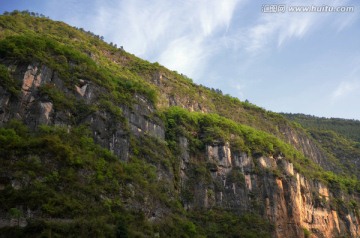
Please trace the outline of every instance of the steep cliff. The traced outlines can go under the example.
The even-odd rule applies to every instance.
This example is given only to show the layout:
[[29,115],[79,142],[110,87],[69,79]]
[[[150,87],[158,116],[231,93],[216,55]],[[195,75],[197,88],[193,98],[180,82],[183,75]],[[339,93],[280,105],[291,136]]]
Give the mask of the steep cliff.
[[[180,150],[182,159],[181,170],[181,182],[183,189],[181,198],[186,208],[191,209],[198,207],[209,209],[219,207],[233,211],[239,214],[248,211],[256,212],[267,218],[275,225],[275,237],[303,237],[309,230],[314,237],[334,237],[343,236],[358,237],[357,229],[359,222],[358,211],[355,202],[358,198],[357,193],[350,185],[354,180],[343,183],[333,174],[322,170],[319,166],[299,154],[292,148],[268,134],[237,124],[233,124],[225,119],[215,116],[190,113],[180,109],[171,109],[168,113],[168,119],[177,121],[174,125],[186,128],[185,132],[176,128],[179,134]],[[213,129],[218,127],[222,128],[220,134],[215,134]],[[203,144],[194,140],[194,135],[198,135]],[[193,156],[189,155],[189,151],[194,151]],[[170,131],[175,129],[170,127]]]
[[0,16],[0,160],[0,237],[48,236],[85,237],[91,236],[108,237],[259,237],[358,237],[359,216],[358,195],[360,188],[358,180],[350,176],[340,176],[341,170],[325,148],[305,130],[276,114],[202,86],[195,85],[186,77],[156,64],[152,64],[105,43],[96,36],[48,19],[32,17],[26,13],[14,13],[10,16]]
[[360,162],[359,164],[360,156],[360,138],[359,140],[360,121],[335,118],[322,118],[300,114],[283,114],[289,119],[298,123],[306,129],[308,133],[321,147],[325,149],[329,157],[331,157],[333,162],[337,164],[337,170],[342,173],[351,173],[359,178],[360,176],[359,170]]

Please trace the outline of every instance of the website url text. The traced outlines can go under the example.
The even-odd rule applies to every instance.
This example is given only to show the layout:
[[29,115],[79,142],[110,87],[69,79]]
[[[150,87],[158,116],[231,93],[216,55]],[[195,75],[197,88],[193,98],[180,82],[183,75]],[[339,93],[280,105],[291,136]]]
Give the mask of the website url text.
[[267,4],[262,6],[262,12],[265,13],[283,13],[287,12],[296,13],[304,12],[317,13],[327,13],[331,12],[340,13],[347,13],[356,11],[354,6],[330,6],[326,5],[318,6],[314,5],[306,6],[288,6],[284,4]]

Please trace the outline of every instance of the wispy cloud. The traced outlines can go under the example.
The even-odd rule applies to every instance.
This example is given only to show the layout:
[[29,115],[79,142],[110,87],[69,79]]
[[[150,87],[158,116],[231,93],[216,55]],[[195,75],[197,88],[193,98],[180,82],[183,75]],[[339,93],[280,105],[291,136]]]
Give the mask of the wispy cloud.
[[339,99],[345,96],[354,92],[357,92],[360,88],[360,81],[348,81],[344,82],[341,82],[335,90],[333,91],[332,96],[333,99]]
[[245,98],[244,97],[244,86],[240,84],[236,84],[235,86],[236,92],[237,90],[237,95],[235,95],[241,99]]
[[155,48],[160,38],[165,40],[172,21],[171,19],[173,12],[169,2],[161,0],[153,1],[143,1],[139,0],[127,1],[111,2],[111,4],[98,0],[98,10],[91,24],[93,25],[97,32],[107,36],[108,40],[124,46],[127,50],[140,56],[143,56],[147,54],[150,48]]
[[[246,0],[229,0],[225,1],[211,0],[189,0],[179,1],[157,0],[107,1],[95,0],[89,2],[90,14],[84,14],[85,20],[78,16],[85,29],[90,29],[97,34],[104,35],[106,40],[124,46],[125,50],[152,61],[158,61],[168,67],[186,74],[191,77],[199,76],[199,69],[205,68],[211,57],[216,57],[217,51],[232,48],[234,53],[246,52],[250,61],[253,55],[258,55],[265,50],[283,46],[288,40],[300,38],[317,29],[322,23],[326,22],[327,14],[297,13],[271,14],[261,13],[261,4],[251,4]],[[241,14],[240,7],[247,6],[244,2],[250,5],[258,6],[258,12],[254,12],[255,19],[248,22],[236,22],[232,21],[235,12]],[[317,4],[338,4],[338,1],[316,0],[307,1],[293,0],[283,0],[281,4],[292,5]],[[342,29],[354,22],[355,17],[347,17],[347,24],[334,23],[338,29]],[[76,14],[72,14],[72,22],[76,21]],[[75,0],[65,0],[73,5]],[[65,8],[61,5],[55,3],[56,7]],[[81,3],[79,8],[84,8],[85,4]],[[226,32],[232,25],[231,32]]]
[[203,40],[201,37],[197,38],[193,38],[189,36],[176,39],[170,42],[162,54],[160,55],[159,60],[160,62],[166,64],[170,68],[186,74],[193,77],[196,75],[196,71],[201,71],[205,61],[209,54],[209,52],[205,52],[205,49]]
[[202,0],[201,4],[197,5],[197,9],[195,9],[195,14],[199,13],[198,20],[200,21],[204,37],[210,34],[219,27],[228,27],[230,23],[234,10],[236,6],[239,1],[235,0],[223,1],[212,0],[210,1],[206,1]]
[[107,36],[108,40],[124,46],[126,50],[153,61],[158,61],[170,68],[187,74],[191,77],[194,76],[195,69],[201,69],[216,48],[215,40],[211,37],[220,31],[226,31],[230,24],[235,9],[237,5],[241,0],[230,0],[226,1],[210,0],[201,0],[173,1],[161,0],[147,1],[143,0],[121,1],[119,3],[105,4],[102,1],[98,0],[98,14],[94,16],[92,24],[100,34]]
[[[285,42],[295,38],[296,39],[300,39],[309,33],[313,32],[324,24],[328,24],[332,22],[337,31],[340,31],[354,22],[358,18],[358,14],[343,14],[342,16],[336,13],[331,13],[321,12],[317,13],[311,12],[292,12],[286,11],[283,13],[263,13],[257,18],[257,22],[247,27],[241,37],[247,52],[254,54],[260,53],[268,48],[281,47]],[[339,1],[313,0],[315,1],[283,1],[278,3],[285,5],[288,10],[288,6],[339,6]],[[342,1],[341,5],[347,4],[347,1]]]
[[356,95],[356,94],[360,96],[360,59],[358,56],[351,64],[351,66],[352,70],[345,75],[344,75],[347,79],[346,81],[342,81],[336,88],[332,93],[332,98],[333,100],[337,100],[344,97],[348,95]]
[[312,14],[296,13],[291,13],[287,12],[282,14],[273,14],[265,13],[260,16],[257,23],[249,27],[247,31],[246,50],[251,53],[257,53],[267,47],[273,48],[275,46],[279,47],[283,45],[287,40],[294,38],[300,38],[304,36],[310,29],[310,27],[314,27],[315,23],[316,16]]

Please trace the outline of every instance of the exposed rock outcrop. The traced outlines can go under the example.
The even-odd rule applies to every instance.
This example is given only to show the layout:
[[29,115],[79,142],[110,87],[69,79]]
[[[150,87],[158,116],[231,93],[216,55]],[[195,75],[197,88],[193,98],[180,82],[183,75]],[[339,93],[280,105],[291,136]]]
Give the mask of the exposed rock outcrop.
[[[206,159],[212,164],[209,168],[211,176],[204,179],[190,180],[194,169],[190,166],[183,167],[183,185],[192,186],[194,192],[192,202],[184,201],[188,208],[217,206],[242,213],[246,211],[260,212],[275,224],[275,237],[304,237],[304,230],[309,231],[313,237],[335,237],[342,236],[359,237],[360,233],[358,229],[360,224],[355,210],[333,210],[331,203],[336,202],[336,195],[331,193],[327,186],[319,182],[310,180],[295,171],[292,164],[281,157],[266,157],[252,158],[243,153],[239,154],[231,153],[228,143],[221,145],[207,145],[206,150]],[[269,171],[280,170],[279,177]],[[183,157],[183,160],[196,160],[196,158]],[[187,143],[181,143],[183,148]]]
[[[245,153],[232,151],[229,143],[216,142],[206,145],[201,155],[194,156],[189,149],[189,140],[185,137],[179,137],[180,175],[179,188],[184,208],[188,209],[220,207],[240,214],[251,211],[260,214],[275,224],[274,237],[304,237],[304,229],[310,231],[313,237],[336,237],[342,235],[359,237],[359,219],[356,211],[341,207],[337,209],[332,205],[340,194],[333,194],[328,187],[321,183],[306,178],[295,170],[293,165],[280,156],[273,157],[265,156],[254,158]],[[68,128],[84,124],[88,125],[96,143],[107,149],[124,161],[129,159],[131,138],[146,135],[154,139],[163,141],[165,137],[165,124],[156,113],[155,106],[141,94],[135,94],[133,105],[113,105],[117,111],[118,115],[99,104],[100,96],[105,90],[92,82],[81,80],[71,83],[65,83],[57,73],[45,65],[35,63],[28,65],[9,65],[12,75],[21,84],[19,97],[15,97],[0,86],[0,126],[12,119],[22,120],[32,130],[37,130],[39,125],[56,125]],[[285,126],[280,130],[292,145],[303,151],[308,157],[327,168],[326,158],[322,151],[307,136]],[[89,110],[83,115],[77,110],[58,105],[56,101],[43,91],[46,86],[60,91],[67,97],[74,99],[77,103],[74,107],[84,106],[86,110],[92,106],[97,106],[97,110]],[[137,209],[144,211],[150,221],[161,219],[167,209],[155,202],[148,201],[144,198],[145,204],[131,204]],[[168,99],[169,105],[178,105],[192,110],[206,112],[210,110],[187,98],[180,98],[176,96],[165,95]],[[20,226],[26,226],[26,215],[16,219],[2,215],[0,210],[1,226],[13,226],[16,222]],[[173,178],[172,174],[158,166],[158,177]],[[166,85],[166,77],[159,75],[156,79],[157,84]],[[21,184],[17,181],[6,181],[15,189],[20,189]],[[10,178],[5,176],[0,181],[0,192],[3,186],[2,181]],[[342,200],[350,199],[344,195]]]
[[[41,87],[51,87],[61,91],[68,97],[76,98],[89,106],[98,105],[99,95],[105,92],[102,88],[89,82],[84,80],[80,80],[71,88],[67,88],[64,82],[56,72],[44,65],[35,63],[27,65],[19,65],[13,64],[8,66],[12,73],[15,79],[21,82],[21,95],[17,98],[10,95],[5,89],[0,87],[0,126],[12,119],[18,119],[24,121],[32,130],[36,130],[38,125],[58,125],[66,127],[75,126],[74,122],[76,115],[68,108],[57,108],[51,100],[48,95],[41,92]],[[137,102],[132,108],[122,105],[117,105],[126,120],[125,124],[120,122],[110,113],[102,108],[80,119],[79,123],[89,123],[92,130],[95,141],[104,147],[107,148],[123,160],[127,160],[129,147],[129,131],[126,130],[128,124],[133,135],[139,135],[145,133],[164,140],[165,134],[163,123],[160,119],[153,115],[155,111],[154,105],[138,94],[136,98]]]

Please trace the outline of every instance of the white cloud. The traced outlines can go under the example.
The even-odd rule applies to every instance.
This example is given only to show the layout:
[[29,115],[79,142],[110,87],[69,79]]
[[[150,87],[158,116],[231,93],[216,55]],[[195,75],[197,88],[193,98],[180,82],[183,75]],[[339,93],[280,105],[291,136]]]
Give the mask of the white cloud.
[[236,92],[237,90],[237,95],[235,95],[239,97],[237,98],[244,99],[244,86],[240,84],[236,84],[235,86]]
[[268,44],[272,35],[276,31],[277,25],[269,21],[261,24],[259,24],[248,30],[248,38],[246,44],[246,50],[250,52],[254,52],[254,53],[261,49]]
[[290,39],[294,37],[299,38],[303,37],[309,30],[312,25],[314,28],[315,18],[313,15],[309,15],[305,16],[304,14],[300,14],[303,16],[293,17],[282,19],[280,26],[278,40],[278,46],[281,46],[285,41]]
[[176,39],[172,41],[165,50],[159,57],[159,62],[160,62],[168,67],[173,70],[176,70],[189,76],[193,77],[196,75],[196,71],[200,71],[204,61],[208,55],[205,51],[205,49],[202,44],[203,43],[201,38],[195,39],[188,37],[181,37],[183,38]]
[[310,27],[314,27],[316,21],[316,16],[312,14],[296,13],[287,13],[277,14],[263,13],[259,19],[257,24],[250,27],[247,31],[246,50],[251,53],[257,53],[267,47],[276,44],[279,48],[286,41],[292,38],[300,38],[304,36],[310,29]]
[[204,36],[211,34],[216,28],[226,26],[224,27],[228,27],[232,17],[234,9],[239,1],[235,0],[222,1],[214,0],[208,1],[210,0],[201,0],[201,4],[197,5],[197,9],[196,10],[199,14],[199,21],[200,21]]
[[90,23],[97,33],[105,36],[105,39],[124,46],[125,50],[152,61],[158,61],[162,64],[172,69],[186,74],[191,77],[195,77],[195,72],[202,68],[217,49],[217,39],[213,38],[216,33],[220,31],[226,31],[230,24],[235,9],[237,5],[241,0],[230,0],[226,1],[210,0],[195,0],[179,1],[157,0],[152,1],[140,0],[114,2],[108,3],[98,0],[98,12]]
[[[320,12],[316,13],[312,12],[308,13],[304,12],[290,12],[286,11],[283,13],[262,13],[255,24],[251,25],[245,29],[245,35],[243,32],[241,38],[243,39],[241,43],[244,43],[244,47],[248,53],[256,54],[269,47],[273,48],[273,46],[281,47],[285,42],[294,38],[300,39],[309,33],[330,22],[333,22],[336,29],[340,31],[355,22],[359,14],[354,13],[346,14]],[[285,1],[279,2],[287,7],[292,6],[344,6],[348,1],[332,1],[330,2],[326,0],[312,1],[294,1]]]
[[170,32],[170,27],[173,11],[169,2],[161,0],[151,1],[132,0],[134,1],[120,1],[116,3],[106,4],[102,1],[98,1],[98,12],[92,23],[96,30],[107,37],[109,41],[113,41],[119,45],[125,46],[125,49],[140,56],[145,56],[151,47],[155,47],[158,41],[166,37],[166,34]]
[[333,99],[339,99],[354,92],[358,92],[358,91],[360,88],[360,82],[358,81],[348,81],[346,82],[341,82],[335,90],[333,91],[332,96]]

